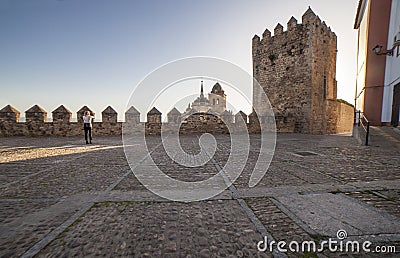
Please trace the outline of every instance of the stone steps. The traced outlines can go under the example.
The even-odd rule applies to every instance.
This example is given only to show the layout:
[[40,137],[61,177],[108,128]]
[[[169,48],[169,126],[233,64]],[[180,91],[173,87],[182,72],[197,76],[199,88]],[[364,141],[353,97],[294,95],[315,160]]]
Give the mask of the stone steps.
[[389,126],[371,126],[370,129],[370,144],[373,146],[389,148],[400,149],[400,130],[397,128]]

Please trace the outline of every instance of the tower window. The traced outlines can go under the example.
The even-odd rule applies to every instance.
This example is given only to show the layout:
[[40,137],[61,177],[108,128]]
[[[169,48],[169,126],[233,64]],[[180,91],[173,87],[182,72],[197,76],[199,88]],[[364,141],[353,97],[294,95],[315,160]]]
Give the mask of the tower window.
[[217,105],[219,105],[219,99],[217,99],[216,102]]
[[323,87],[324,93],[323,98],[326,99],[327,91],[327,79],[325,75],[324,77]]

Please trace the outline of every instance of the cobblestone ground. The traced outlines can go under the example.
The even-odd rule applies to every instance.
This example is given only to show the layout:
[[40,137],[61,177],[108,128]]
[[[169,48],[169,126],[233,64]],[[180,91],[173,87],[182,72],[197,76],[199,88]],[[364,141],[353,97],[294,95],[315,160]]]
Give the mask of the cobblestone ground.
[[[273,244],[274,252],[257,250],[257,244],[267,236],[268,241],[314,241],[318,243],[336,236],[323,233],[341,229],[330,224],[320,224],[316,227],[305,216],[313,216],[313,207],[320,207],[319,194],[328,200],[326,204],[326,216],[341,220],[357,230],[353,233],[349,232],[348,240],[371,241],[373,249],[377,246],[394,246],[397,253],[385,253],[385,257],[396,257],[400,253],[400,152],[389,143],[367,147],[359,145],[354,138],[342,135],[320,136],[293,134],[279,134],[275,154],[267,173],[255,187],[249,188],[248,183],[260,151],[260,137],[252,134],[250,153],[242,173],[232,186],[210,200],[187,203],[169,201],[159,197],[147,190],[132,173],[128,164],[120,137],[96,137],[93,145],[85,145],[81,137],[59,137],[37,138],[19,137],[1,138],[0,148],[0,257],[69,257],[73,256],[174,257],[299,257],[382,257],[382,253],[331,252],[326,249],[320,252],[296,251],[280,252]],[[170,177],[188,182],[201,181],[216,175],[227,163],[232,145],[228,135],[216,135],[217,149],[215,155],[202,167],[186,167],[175,162],[167,155],[159,137],[151,136],[146,139],[151,158],[158,167]],[[181,136],[180,143],[184,151],[194,157],[200,153],[199,136]],[[337,218],[328,206],[331,200],[341,203],[346,207],[337,207],[337,214],[343,214],[342,209],[348,209],[348,217]],[[284,201],[287,196],[305,205],[303,209]],[[361,211],[372,212],[358,218],[351,215]],[[316,196],[312,203],[304,202],[306,196]],[[374,226],[374,220],[382,221],[380,226]],[[316,215],[315,220],[324,219]]]

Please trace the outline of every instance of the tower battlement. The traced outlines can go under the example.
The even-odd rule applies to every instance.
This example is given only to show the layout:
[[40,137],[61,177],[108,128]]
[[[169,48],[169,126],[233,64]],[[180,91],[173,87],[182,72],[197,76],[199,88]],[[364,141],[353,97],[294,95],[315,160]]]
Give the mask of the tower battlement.
[[267,43],[275,39],[276,36],[281,37],[288,37],[287,33],[288,34],[293,33],[297,33],[301,30],[307,30],[311,31],[315,33],[319,31],[323,35],[327,37],[331,37],[336,40],[336,35],[326,23],[325,21],[321,21],[321,20],[310,8],[302,15],[302,22],[298,23],[297,19],[292,16],[287,23],[286,31],[282,24],[278,23],[274,29],[274,34],[273,36],[268,28],[266,28],[261,37],[256,34],[253,38],[253,45],[256,44]]

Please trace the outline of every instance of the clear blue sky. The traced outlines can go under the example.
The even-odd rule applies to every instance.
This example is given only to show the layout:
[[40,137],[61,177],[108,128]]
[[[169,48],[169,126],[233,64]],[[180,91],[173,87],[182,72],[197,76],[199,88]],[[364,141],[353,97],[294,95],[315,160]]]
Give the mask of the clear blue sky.
[[[62,103],[74,113],[81,107],[86,104],[96,112],[96,118],[109,104],[118,111],[121,119],[129,96],[133,88],[149,73],[161,65],[174,60],[191,56],[209,56],[221,58],[233,62],[252,74],[251,40],[255,33],[259,35],[268,27],[271,32],[278,22],[285,26],[292,15],[300,22],[302,14],[310,7],[327,23],[338,36],[338,61],[337,66],[338,96],[352,103],[354,96],[356,48],[357,34],[353,27],[358,0],[256,0],[252,1],[246,0],[167,0],[118,1],[104,0],[0,0],[0,109],[10,103],[22,113],[34,104],[38,104],[50,113]],[[205,92],[210,91],[211,84],[206,86]],[[164,114],[169,110],[161,110]]]

